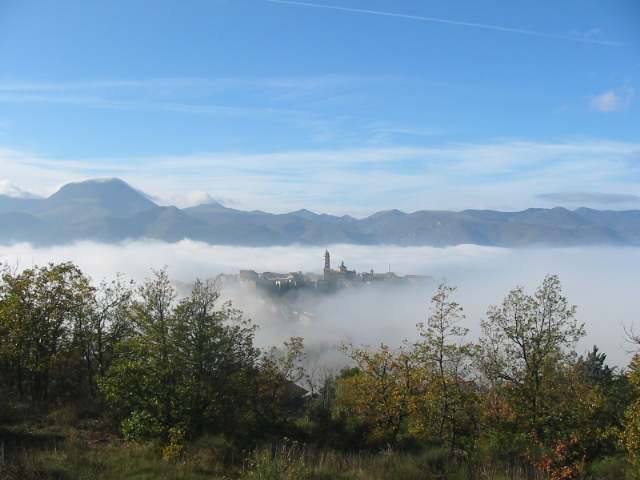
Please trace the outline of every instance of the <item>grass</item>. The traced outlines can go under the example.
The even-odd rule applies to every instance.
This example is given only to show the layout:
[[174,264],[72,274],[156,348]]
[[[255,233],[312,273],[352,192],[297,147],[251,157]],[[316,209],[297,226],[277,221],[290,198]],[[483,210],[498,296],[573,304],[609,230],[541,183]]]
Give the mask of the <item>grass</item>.
[[[90,432],[72,431],[62,443],[58,442],[36,448],[13,450],[7,463],[0,471],[0,479],[5,480],[225,480],[428,480],[442,479],[459,480],[468,478],[466,468],[452,463],[443,465],[442,451],[430,451],[417,455],[387,451],[375,454],[353,453],[342,453],[326,449],[318,450],[290,442],[271,448],[262,448],[250,453],[244,461],[229,466],[224,442],[217,438],[202,439],[187,446],[181,458],[171,462],[163,461],[161,445],[152,443],[127,443],[115,438],[97,439]],[[497,479],[496,472],[487,470],[485,475],[476,478]],[[501,477],[512,480],[524,477],[510,475]]]
[[[0,441],[14,440],[12,445],[7,451],[5,464],[0,466],[0,480],[445,480],[523,480],[527,477],[521,468],[484,463],[475,467],[472,476],[465,462],[451,460],[442,449],[433,449],[414,454],[398,452],[389,450],[377,453],[346,453],[325,449],[315,449],[290,441],[271,447],[265,447],[249,453],[244,458],[221,437],[204,437],[185,446],[182,456],[171,461],[163,460],[162,445],[155,443],[127,443],[115,437],[89,430],[44,426],[37,428],[32,426],[27,430],[15,425],[11,430],[0,430]],[[617,457],[603,460],[593,465],[587,478],[603,480],[625,478],[626,465],[623,459]],[[535,480],[547,480],[547,476],[539,475]]]
[[0,479],[5,480],[119,480],[199,480],[224,478],[217,466],[208,465],[197,458],[174,464],[165,463],[161,458],[159,446],[152,444],[125,444],[118,441],[105,445],[89,447],[81,444],[71,445],[58,449],[35,450],[23,452],[0,473]]

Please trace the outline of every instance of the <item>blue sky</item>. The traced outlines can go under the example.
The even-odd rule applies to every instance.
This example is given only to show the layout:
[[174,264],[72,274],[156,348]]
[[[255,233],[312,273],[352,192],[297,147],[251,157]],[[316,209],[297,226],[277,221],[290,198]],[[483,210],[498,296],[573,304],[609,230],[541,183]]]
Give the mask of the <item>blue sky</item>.
[[64,183],[95,177],[121,177],[164,202],[185,205],[216,199],[240,208],[286,211],[300,208],[363,215],[379,209],[399,208],[405,210],[482,208],[515,209],[537,206],[640,208],[640,4],[636,0],[539,2],[511,1],[342,0],[284,1],[255,0],[161,1],[46,1],[4,0],[0,2],[0,191],[17,195],[25,191],[46,195]]

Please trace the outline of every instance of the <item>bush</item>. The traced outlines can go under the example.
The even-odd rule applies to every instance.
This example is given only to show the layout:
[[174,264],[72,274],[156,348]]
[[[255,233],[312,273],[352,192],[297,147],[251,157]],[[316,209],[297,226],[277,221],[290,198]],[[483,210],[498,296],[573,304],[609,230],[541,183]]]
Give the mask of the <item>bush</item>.
[[586,478],[591,480],[619,480],[627,478],[635,478],[630,475],[630,467],[628,462],[623,456],[613,456],[594,461],[588,467]]
[[203,435],[192,442],[188,449],[190,454],[199,458],[208,465],[223,466],[229,466],[240,461],[243,457],[241,453],[236,446],[232,443],[223,435]]
[[173,427],[169,429],[169,444],[164,447],[162,451],[162,456],[164,460],[170,463],[175,463],[182,458],[185,449],[184,445],[185,433],[183,429],[179,427]]
[[128,441],[141,441],[155,439],[159,437],[162,433],[162,426],[158,420],[146,411],[134,411],[129,417],[122,422],[122,426],[121,428],[124,439]]

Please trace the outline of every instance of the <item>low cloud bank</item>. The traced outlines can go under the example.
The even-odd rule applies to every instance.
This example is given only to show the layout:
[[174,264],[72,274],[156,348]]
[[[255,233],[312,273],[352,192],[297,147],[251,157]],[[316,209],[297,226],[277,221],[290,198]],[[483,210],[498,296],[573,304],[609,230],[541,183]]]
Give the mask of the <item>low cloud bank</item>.
[[[467,317],[465,322],[474,337],[479,333],[479,323],[489,305],[499,303],[511,287],[521,285],[533,290],[547,273],[559,274],[569,301],[578,305],[578,315],[586,324],[588,336],[580,345],[581,352],[595,343],[607,353],[611,363],[626,365],[633,346],[625,341],[624,327],[639,326],[640,296],[638,292],[640,265],[640,248],[508,249],[467,245],[446,248],[334,245],[328,247],[336,264],[343,260],[349,267],[358,270],[394,271],[399,274],[424,274],[434,277],[434,284],[401,288],[373,287],[345,291],[329,296],[302,295],[292,302],[275,301],[239,287],[228,287],[225,294],[261,326],[258,339],[264,345],[278,343],[292,335],[304,336],[307,344],[317,351],[330,351],[332,347],[344,340],[373,345],[383,341],[395,345],[405,339],[416,338],[415,324],[425,319],[428,303],[438,281],[445,279],[459,288],[458,301],[463,305]],[[27,244],[0,246],[0,262],[19,268],[51,262],[74,261],[96,281],[120,273],[139,281],[151,275],[151,270],[166,267],[173,279],[182,283],[248,268],[260,271],[322,271],[324,248],[302,246],[255,248],[216,246],[185,240],[174,244],[151,241],[138,241],[112,245],[83,242],[61,247],[37,248]]]

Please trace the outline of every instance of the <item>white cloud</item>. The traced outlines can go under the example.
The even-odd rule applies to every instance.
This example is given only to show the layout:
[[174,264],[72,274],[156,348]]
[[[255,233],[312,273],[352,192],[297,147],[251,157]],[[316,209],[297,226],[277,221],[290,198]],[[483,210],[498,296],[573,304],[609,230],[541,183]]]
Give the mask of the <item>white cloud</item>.
[[207,204],[214,203],[219,203],[226,206],[230,206],[234,203],[232,199],[225,199],[211,195],[211,194],[205,191],[197,190],[189,192],[181,193],[161,198],[154,198],[155,202],[161,205],[173,205],[180,208],[184,208]]
[[479,29],[544,38],[566,41],[570,41],[608,46],[619,47],[624,45],[624,43],[595,38],[594,34],[575,36],[577,35],[563,35],[506,26],[462,21],[444,18],[422,16],[367,9],[353,8],[341,6],[329,5],[292,0],[264,0],[270,3],[311,8],[320,9],[327,9],[336,11],[411,20],[422,22],[437,23],[469,28]]
[[597,192],[553,192],[536,195],[539,198],[552,202],[563,204],[569,204],[588,205],[592,204],[601,205],[626,204],[637,204],[640,200],[640,196],[632,194]]
[[192,205],[213,198],[242,209],[257,209],[279,212],[308,208],[314,211],[341,214],[364,215],[374,211],[395,208],[411,211],[422,209],[454,209],[477,208],[516,209],[546,204],[535,196],[550,192],[601,190],[612,194],[634,192],[640,179],[640,143],[599,140],[571,140],[563,142],[510,141],[476,144],[444,144],[426,147],[358,148],[335,150],[314,150],[248,154],[231,152],[177,156],[160,156],[119,159],[102,158],[81,160],[61,160],[9,149],[0,149],[0,170],[5,178],[40,194],[50,194],[63,183],[101,176],[119,177],[165,203]]
[[[116,79],[50,83],[0,82],[0,103],[35,104],[55,104],[94,109],[152,112],[162,112],[220,118],[255,118],[305,128],[315,137],[325,135],[334,120],[303,109],[291,108],[292,100],[316,97],[325,99],[330,92],[340,91],[343,96],[365,84],[382,83],[388,77],[338,75],[328,74],[319,76],[300,77],[244,78],[182,78]],[[231,99],[234,94],[240,92],[244,98],[249,95],[256,98],[255,106],[239,105]]]
[[615,90],[609,90],[593,97],[590,102],[591,108],[602,112],[612,112],[624,110],[629,108],[635,99],[635,90],[630,87],[625,87]]
[[192,77],[178,78],[152,78],[140,80],[132,79],[118,79],[48,83],[12,82],[0,83],[0,92],[30,92],[34,93],[55,92],[72,92],[106,90],[143,90],[153,92],[159,92],[166,96],[166,91],[175,91],[184,90],[189,91],[210,92],[241,88],[251,88],[265,90],[305,91],[320,90],[379,79],[381,80],[385,77],[366,77],[329,74],[319,76],[303,77],[237,78],[226,77],[216,78],[196,78]]
[[216,117],[277,117],[292,121],[305,114],[294,110],[262,107],[243,107],[221,104],[199,104],[177,101],[125,100],[92,95],[66,94],[17,93],[0,93],[0,103],[32,103],[61,104],[101,109],[158,112],[158,111]]
[[33,198],[38,196],[25,190],[5,179],[0,179],[0,195],[3,195],[16,198]]

